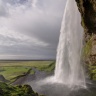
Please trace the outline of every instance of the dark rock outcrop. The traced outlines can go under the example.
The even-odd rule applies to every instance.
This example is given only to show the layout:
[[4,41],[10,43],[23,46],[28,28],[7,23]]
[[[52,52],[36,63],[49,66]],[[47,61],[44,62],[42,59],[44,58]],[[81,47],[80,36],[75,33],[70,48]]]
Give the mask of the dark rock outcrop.
[[[76,0],[78,8],[81,14],[82,22],[81,20],[82,24],[83,28],[84,28],[85,34],[85,40],[84,55],[84,59],[87,65],[92,67],[88,69],[92,70],[89,72],[93,72],[94,73],[89,73],[93,75],[92,77],[96,79],[96,0]],[[94,69],[93,67],[94,65]]]
[[8,82],[9,81],[5,79],[3,75],[0,75],[0,81],[4,82]]
[[96,35],[96,0],[76,0],[78,7],[82,17],[82,24],[85,30],[85,32],[90,33],[90,34],[95,33]]

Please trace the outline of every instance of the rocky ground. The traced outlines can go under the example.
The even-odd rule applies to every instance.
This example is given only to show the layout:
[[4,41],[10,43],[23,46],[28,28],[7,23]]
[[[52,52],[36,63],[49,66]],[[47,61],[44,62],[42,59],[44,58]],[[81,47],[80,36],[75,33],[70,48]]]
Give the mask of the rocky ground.
[[51,72],[41,71],[36,68],[32,68],[33,71],[34,69],[34,74],[27,74],[23,76],[18,76],[20,77],[16,79],[12,84],[14,85],[25,84],[29,82],[35,81],[36,80],[40,80],[45,78],[53,74],[53,72]]
[[[0,75],[0,82],[1,80],[0,85],[0,96],[45,96],[43,95],[38,95],[38,93],[34,92],[31,87],[32,86],[26,85],[28,82],[31,82],[35,80],[39,80],[44,78],[48,76],[53,74],[53,72],[39,71],[38,69],[34,68],[31,69],[29,69],[28,72],[23,75],[20,75],[14,78],[12,79],[14,79],[13,82],[11,82],[5,79],[3,75]],[[30,74],[31,70],[34,70],[35,73],[34,74]]]

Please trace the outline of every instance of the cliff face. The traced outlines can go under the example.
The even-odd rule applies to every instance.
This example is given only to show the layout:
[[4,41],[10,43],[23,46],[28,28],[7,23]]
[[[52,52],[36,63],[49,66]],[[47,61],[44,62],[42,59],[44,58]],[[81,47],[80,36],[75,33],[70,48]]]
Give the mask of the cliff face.
[[[83,28],[84,28],[85,34],[85,41],[84,54],[84,58],[87,65],[88,63],[88,66],[91,66],[93,68],[89,68],[91,71],[92,78],[95,78],[96,80],[96,0],[76,0],[78,8],[81,14],[82,22],[81,20],[82,24]],[[94,69],[93,67],[94,66]]]

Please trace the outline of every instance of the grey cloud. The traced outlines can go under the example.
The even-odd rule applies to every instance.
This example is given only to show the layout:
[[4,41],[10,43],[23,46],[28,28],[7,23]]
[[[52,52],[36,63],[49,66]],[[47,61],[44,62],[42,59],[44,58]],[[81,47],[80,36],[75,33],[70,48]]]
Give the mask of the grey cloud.
[[5,5],[4,2],[1,0],[0,1],[0,16],[4,17],[3,16],[5,17],[6,16],[8,15],[8,11],[6,7],[6,3]]
[[14,4],[12,5],[17,4],[22,4],[28,1],[26,0],[3,0],[4,3]]
[[[34,57],[38,57],[34,59],[39,59],[40,58],[42,59],[42,58],[47,58],[48,59],[48,58],[51,58],[51,57],[54,58],[54,56],[55,54],[54,53],[57,53],[53,51],[48,49],[48,48],[44,48],[43,49],[39,47],[39,48],[38,48],[34,46],[34,47],[29,47],[29,46],[27,46],[25,47],[25,46],[21,46],[19,45],[19,46],[11,46],[10,48],[9,46],[4,47],[4,46],[0,46],[0,51],[2,49],[6,51],[1,51],[0,54],[3,54],[3,55],[10,55],[11,54],[11,55],[14,55],[18,57],[18,56],[33,57],[33,58],[30,58],[33,59]],[[47,57],[49,57],[47,58]],[[40,48],[40,49],[39,48]],[[28,58],[27,59],[28,59]]]
[[[8,31],[13,31],[17,33],[18,33],[18,35],[16,35],[18,38],[16,39],[13,35],[13,38],[6,36],[5,37],[0,35],[0,40],[2,41],[0,46],[0,53],[2,56],[0,55],[0,58],[5,56],[6,59],[8,55],[10,56],[7,58],[12,58],[11,54],[12,56],[13,54],[13,58],[17,58],[15,59],[21,58],[25,59],[32,58],[38,59],[43,58],[53,58],[53,60],[56,56],[56,50],[59,38],[61,22],[62,20],[63,12],[66,0],[38,0],[36,4],[36,7],[32,6],[32,0],[24,0],[24,3],[23,0],[5,0],[3,1],[7,3],[12,5],[8,6],[9,17],[4,18],[0,24],[1,25],[7,27]],[[23,41],[19,39],[18,39],[19,34],[23,34],[21,35],[28,36],[30,39],[31,37],[30,42]],[[36,45],[35,41],[33,42],[31,42],[33,37],[36,38],[38,44]],[[14,6],[14,4],[17,4],[17,6]],[[44,44],[48,46],[43,46]],[[11,33],[9,32],[9,36]],[[41,42],[42,44],[39,43]],[[1,32],[1,28],[0,30]],[[2,43],[3,41],[3,45]],[[16,2],[13,2],[14,1]],[[5,7],[6,9],[6,6]],[[4,41],[5,40],[7,41]]]

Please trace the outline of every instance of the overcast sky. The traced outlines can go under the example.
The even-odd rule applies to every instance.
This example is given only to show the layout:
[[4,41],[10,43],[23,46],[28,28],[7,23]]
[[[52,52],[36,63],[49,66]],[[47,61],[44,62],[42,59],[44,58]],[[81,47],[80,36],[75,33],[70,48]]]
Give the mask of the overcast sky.
[[0,0],[0,59],[55,59],[56,55],[56,51],[59,39],[60,30],[61,24],[62,19],[65,5],[66,4],[66,0]]

